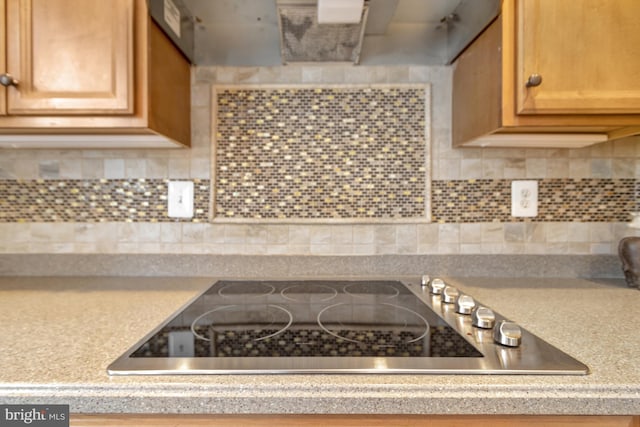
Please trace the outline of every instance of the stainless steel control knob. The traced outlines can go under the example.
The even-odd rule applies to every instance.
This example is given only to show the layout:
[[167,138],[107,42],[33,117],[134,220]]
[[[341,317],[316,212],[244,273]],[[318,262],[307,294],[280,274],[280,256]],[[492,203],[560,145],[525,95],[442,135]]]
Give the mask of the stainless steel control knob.
[[456,308],[456,312],[460,314],[469,315],[472,311],[476,305],[474,300],[471,296],[464,294],[460,294],[456,300],[455,306]]
[[517,347],[521,344],[522,332],[520,327],[515,323],[502,320],[494,328],[494,341],[505,346],[512,347]]
[[442,279],[438,278],[433,278],[429,284],[429,290],[431,294],[437,295],[441,295],[446,286],[445,282]]
[[422,275],[421,280],[421,285],[423,288],[428,286],[431,280],[429,275]]
[[445,286],[442,292],[442,300],[444,303],[453,304],[455,303],[459,295],[459,292],[457,288],[450,286]]
[[482,306],[476,306],[473,310],[471,314],[472,320],[472,325],[479,328],[486,329],[492,329],[495,324],[495,316],[494,312],[490,309],[486,307]]
[[542,76],[538,74],[531,74],[527,80],[526,85],[525,83],[526,88],[539,86],[542,82]]
[[0,84],[6,87],[13,86],[17,86],[19,82],[9,74],[5,73],[0,75]]

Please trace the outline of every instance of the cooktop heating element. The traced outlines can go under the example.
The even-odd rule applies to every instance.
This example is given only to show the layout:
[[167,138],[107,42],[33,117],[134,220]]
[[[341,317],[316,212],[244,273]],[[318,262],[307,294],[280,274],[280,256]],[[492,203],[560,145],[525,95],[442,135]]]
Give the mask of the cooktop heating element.
[[222,280],[217,282],[110,365],[107,372],[112,375],[145,374],[385,373],[510,374],[587,374],[589,368],[492,311],[438,279],[423,279],[423,285],[408,284],[398,281],[333,281],[323,280],[301,281],[246,281]]

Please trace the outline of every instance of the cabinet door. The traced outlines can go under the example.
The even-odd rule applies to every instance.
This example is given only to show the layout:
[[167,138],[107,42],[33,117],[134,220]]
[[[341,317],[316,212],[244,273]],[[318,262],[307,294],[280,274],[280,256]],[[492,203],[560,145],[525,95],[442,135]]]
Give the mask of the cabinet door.
[[18,86],[7,89],[7,113],[13,115],[131,114],[134,110],[133,67],[133,0],[6,0],[7,41],[7,71],[19,81]]
[[[517,23],[516,114],[627,114],[640,113],[640,0],[518,0]],[[538,86],[526,88],[528,77],[534,74],[541,75],[542,81]]]
[[[5,41],[5,0],[0,0],[0,73],[5,73],[6,68]],[[4,86],[0,86],[0,115],[6,115],[6,96],[7,90]]]

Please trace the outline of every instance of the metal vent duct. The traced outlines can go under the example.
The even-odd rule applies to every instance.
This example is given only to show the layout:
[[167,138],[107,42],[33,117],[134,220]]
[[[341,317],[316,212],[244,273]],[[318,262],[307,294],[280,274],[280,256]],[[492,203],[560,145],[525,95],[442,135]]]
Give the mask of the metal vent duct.
[[368,5],[364,5],[360,22],[356,24],[318,24],[317,15],[317,8],[315,4],[292,5],[288,4],[278,4],[278,18],[281,42],[281,55],[283,64],[304,62],[308,63],[319,62],[348,62],[358,64],[368,12]]

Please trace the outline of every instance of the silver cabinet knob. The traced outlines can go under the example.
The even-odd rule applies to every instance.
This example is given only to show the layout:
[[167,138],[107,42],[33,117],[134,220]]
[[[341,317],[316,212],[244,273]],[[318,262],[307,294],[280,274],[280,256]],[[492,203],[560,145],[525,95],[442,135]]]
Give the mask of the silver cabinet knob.
[[437,295],[441,295],[446,286],[445,282],[441,279],[439,278],[435,278],[430,281],[429,286],[429,292],[432,294]]
[[9,74],[5,73],[0,75],[0,84],[6,87],[13,86],[17,86],[19,82]]
[[459,295],[459,292],[457,288],[450,286],[445,286],[443,290],[442,291],[442,299],[444,303],[453,304],[455,303]]
[[456,300],[455,305],[457,313],[466,315],[470,314],[476,305],[475,301],[470,295],[460,294]]
[[494,341],[505,346],[512,347],[517,347],[521,344],[522,332],[520,328],[516,323],[506,321],[502,320],[494,328]]
[[492,329],[495,324],[495,316],[494,312],[490,309],[486,307],[482,306],[476,306],[471,314],[472,320],[472,325],[479,328],[484,329]]
[[527,80],[526,84],[526,88],[539,86],[542,82],[542,76],[534,73],[535,74],[531,74]]

